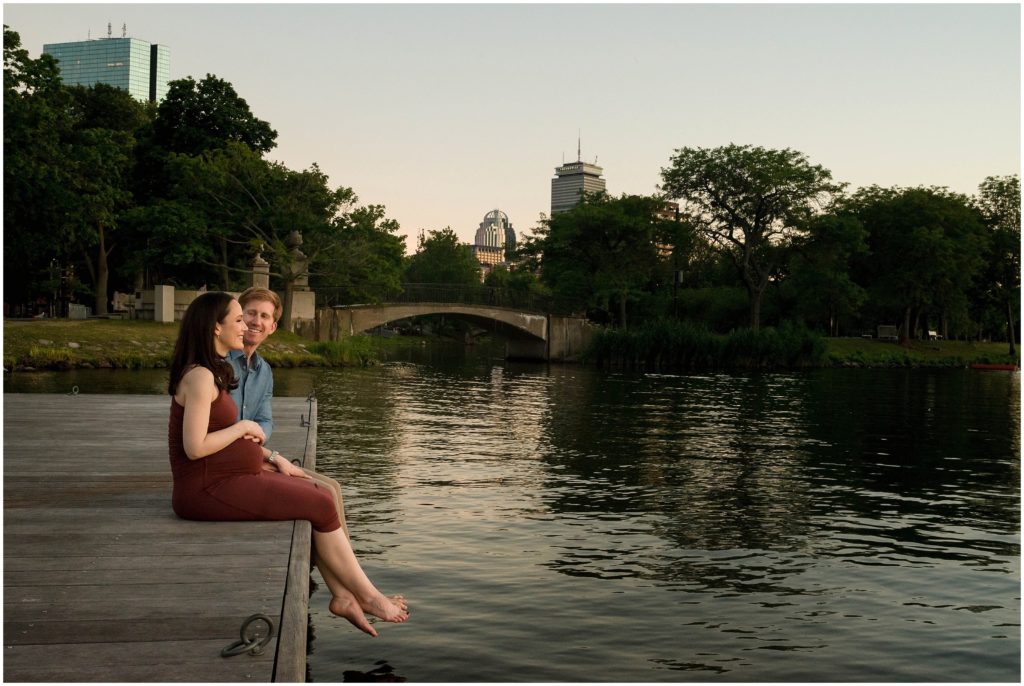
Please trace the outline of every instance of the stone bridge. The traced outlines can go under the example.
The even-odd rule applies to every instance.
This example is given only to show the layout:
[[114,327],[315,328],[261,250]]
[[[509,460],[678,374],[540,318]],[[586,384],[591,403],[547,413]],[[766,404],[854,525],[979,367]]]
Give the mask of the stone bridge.
[[506,357],[512,359],[524,359],[558,361],[576,361],[591,339],[593,328],[584,317],[526,312],[502,307],[470,304],[417,302],[373,305],[347,305],[320,308],[317,313],[317,340],[336,340],[367,331],[382,325],[411,317],[440,314],[456,316],[493,328],[507,337]]

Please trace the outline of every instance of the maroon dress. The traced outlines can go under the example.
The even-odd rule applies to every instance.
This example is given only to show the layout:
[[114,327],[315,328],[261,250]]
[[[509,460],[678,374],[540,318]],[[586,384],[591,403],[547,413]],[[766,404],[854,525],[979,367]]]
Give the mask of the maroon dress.
[[[341,526],[333,495],[314,481],[263,469],[262,448],[256,443],[241,437],[223,449],[200,459],[189,460],[183,446],[183,428],[184,408],[172,398],[169,426],[169,455],[173,478],[172,509],[182,519],[217,521],[271,521],[301,519],[310,521],[317,532],[331,532]],[[234,425],[236,418],[236,407],[227,390],[222,389],[210,408],[209,433]]]

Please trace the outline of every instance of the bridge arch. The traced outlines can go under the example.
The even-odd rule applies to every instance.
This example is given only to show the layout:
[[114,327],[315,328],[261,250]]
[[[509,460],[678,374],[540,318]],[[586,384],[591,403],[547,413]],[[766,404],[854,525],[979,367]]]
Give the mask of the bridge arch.
[[332,333],[336,329],[337,335],[331,338],[341,338],[361,333],[391,322],[412,317],[436,314],[450,314],[500,322],[523,336],[546,342],[548,317],[542,314],[529,313],[501,307],[445,303],[397,303],[393,304],[337,306],[330,308],[334,315],[331,325]]
[[567,361],[576,360],[589,341],[593,329],[584,318],[533,313],[502,307],[466,304],[421,302],[371,305],[347,305],[321,308],[317,315],[317,340],[338,340],[371,330],[387,323],[412,317],[436,314],[453,314],[473,319],[499,322],[509,336],[505,354],[511,358]]

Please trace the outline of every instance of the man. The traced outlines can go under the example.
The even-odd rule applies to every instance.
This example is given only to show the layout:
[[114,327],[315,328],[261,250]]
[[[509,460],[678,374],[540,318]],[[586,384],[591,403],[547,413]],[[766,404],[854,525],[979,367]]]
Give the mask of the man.
[[[271,366],[255,351],[275,330],[283,309],[279,296],[268,289],[254,287],[246,290],[238,298],[246,328],[243,338],[243,350],[232,350],[226,359],[232,366],[239,386],[230,392],[238,410],[238,420],[249,419],[260,425],[269,441],[273,428],[271,404],[273,392],[273,379]],[[263,449],[266,470],[274,469],[286,475],[314,480],[331,490],[334,495],[342,527],[348,535],[340,484],[335,480],[311,470],[296,466],[275,450],[268,449],[264,444]]]

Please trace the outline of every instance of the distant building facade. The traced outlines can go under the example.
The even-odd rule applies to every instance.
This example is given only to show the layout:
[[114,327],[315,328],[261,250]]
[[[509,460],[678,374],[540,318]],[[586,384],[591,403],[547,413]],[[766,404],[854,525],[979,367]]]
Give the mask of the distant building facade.
[[605,181],[601,176],[604,168],[578,160],[555,168],[555,177],[551,181],[551,215],[571,209],[580,203],[583,193],[592,193],[605,191]]
[[475,235],[474,243],[471,247],[474,255],[482,267],[484,277],[498,264],[509,264],[511,255],[516,248],[516,234],[507,214],[499,209],[495,209],[486,214]]
[[45,44],[42,51],[58,60],[63,82],[68,85],[93,86],[99,82],[123,89],[140,101],[160,102],[168,92],[170,51],[167,46],[159,45],[128,37],[109,38],[73,42]]

